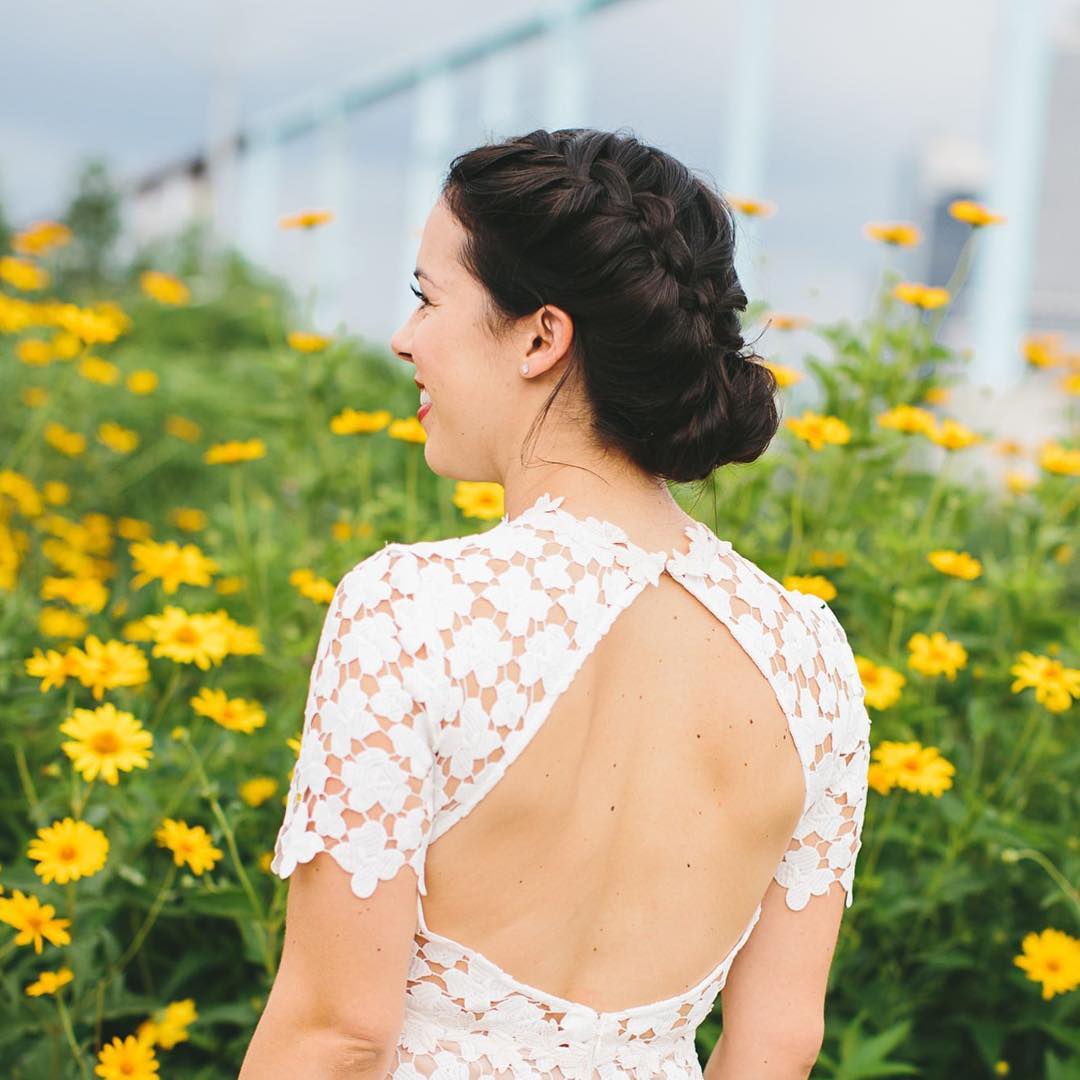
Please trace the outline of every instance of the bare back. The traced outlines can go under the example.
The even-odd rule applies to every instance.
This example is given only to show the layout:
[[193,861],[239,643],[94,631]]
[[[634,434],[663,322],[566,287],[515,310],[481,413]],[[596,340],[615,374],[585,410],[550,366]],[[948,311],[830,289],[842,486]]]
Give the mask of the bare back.
[[727,629],[688,591],[665,573],[655,588],[647,588],[622,612],[555,704],[538,733],[480,805],[429,848],[424,918],[433,930],[471,945],[519,980],[605,1012],[677,995],[703,978],[737,942],[782,857],[803,806],[804,774],[783,713],[768,682]]

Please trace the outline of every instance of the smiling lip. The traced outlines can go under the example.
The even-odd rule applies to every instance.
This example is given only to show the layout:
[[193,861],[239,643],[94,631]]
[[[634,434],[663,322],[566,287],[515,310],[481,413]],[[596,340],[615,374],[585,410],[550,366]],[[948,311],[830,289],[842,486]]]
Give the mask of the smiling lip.
[[417,415],[418,420],[422,420],[432,408],[432,403],[428,403],[418,408]]

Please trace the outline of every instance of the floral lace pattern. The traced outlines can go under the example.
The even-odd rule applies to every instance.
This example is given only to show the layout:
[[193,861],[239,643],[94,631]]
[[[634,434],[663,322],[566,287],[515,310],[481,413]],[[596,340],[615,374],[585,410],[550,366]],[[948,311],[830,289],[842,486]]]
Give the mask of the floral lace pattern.
[[761,916],[760,903],[736,945],[703,980],[680,996],[606,1014],[516,981],[482,954],[428,929],[423,914],[426,848],[480,803],[527,745],[598,642],[639,593],[667,572],[721,620],[768,680],[789,723],[807,783],[803,812],[774,878],[796,912],[839,880],[850,906],[867,790],[870,723],[854,658],[839,621],[821,598],[787,590],[700,523],[687,527],[688,552],[645,552],[612,523],[571,515],[545,492],[529,509],[485,533],[439,541],[387,545],[349,571],[339,582],[324,622],[311,675],[301,745],[270,869],[283,878],[324,850],[349,874],[353,892],[363,899],[409,864],[418,875],[418,924],[408,981],[405,1019],[392,1075],[398,1077],[533,1076],[537,1077],[700,1076],[693,1032],[710,1011],[735,958]]

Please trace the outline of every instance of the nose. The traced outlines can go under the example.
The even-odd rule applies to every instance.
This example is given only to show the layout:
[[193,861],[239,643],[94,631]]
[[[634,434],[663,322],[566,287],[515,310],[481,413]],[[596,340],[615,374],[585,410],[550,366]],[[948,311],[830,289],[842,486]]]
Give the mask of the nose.
[[390,347],[392,352],[400,358],[412,363],[412,358],[406,347],[409,339],[405,333],[408,322],[393,334],[390,340]]

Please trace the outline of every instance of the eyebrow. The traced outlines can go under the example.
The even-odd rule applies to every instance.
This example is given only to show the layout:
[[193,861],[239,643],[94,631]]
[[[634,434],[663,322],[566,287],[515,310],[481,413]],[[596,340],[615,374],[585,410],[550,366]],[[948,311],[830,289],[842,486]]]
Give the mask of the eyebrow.
[[433,285],[437,285],[437,283],[428,275],[422,270],[417,267],[414,271],[414,276],[419,277],[417,278],[423,277],[424,278]]

